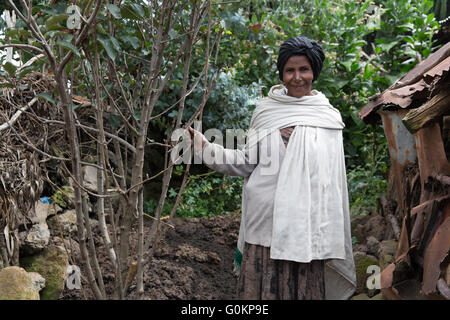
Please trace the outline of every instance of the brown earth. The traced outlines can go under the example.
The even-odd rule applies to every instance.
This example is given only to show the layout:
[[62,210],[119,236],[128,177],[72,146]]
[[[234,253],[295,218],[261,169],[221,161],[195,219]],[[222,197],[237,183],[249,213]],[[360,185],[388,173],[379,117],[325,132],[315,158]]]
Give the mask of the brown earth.
[[[173,228],[167,228],[165,235],[159,242],[153,258],[144,271],[144,299],[195,299],[207,300],[224,299],[236,299],[235,292],[237,278],[233,272],[233,262],[238,235],[240,218],[240,214],[233,214],[204,218],[175,218],[172,222]],[[114,286],[114,276],[100,236],[97,231],[95,241],[107,293],[112,293]],[[73,290],[65,289],[60,299],[93,299],[93,296],[83,278],[82,283],[83,290]],[[128,296],[131,300],[135,296],[136,285],[133,280],[128,291]],[[151,219],[144,225],[147,233],[151,225]],[[79,257],[75,257],[77,265],[81,266]],[[132,238],[136,238],[135,229]]]
[[[240,213],[229,214],[207,218],[174,218],[171,223],[173,228],[167,227],[155,249],[154,256],[146,266],[144,272],[144,299],[157,300],[174,300],[178,299],[187,300],[216,300],[220,299],[229,300],[237,299],[236,292],[237,277],[233,272],[233,262],[237,242],[240,220]],[[391,239],[392,231],[382,220],[381,216],[374,212],[370,215],[352,217],[352,234],[357,242],[353,247],[353,251],[363,255],[372,254],[377,258],[379,247],[383,244],[382,240]],[[101,237],[98,229],[94,228],[94,241],[98,256],[108,297],[111,298],[114,290],[114,274]],[[66,286],[60,299],[66,300],[73,299],[94,299],[94,295],[90,291],[86,279],[82,279],[82,290],[69,290]],[[73,242],[75,255],[72,264],[80,265],[83,275],[87,274],[82,266],[77,242]],[[134,279],[127,292],[127,299],[136,299],[136,283]],[[133,228],[131,248],[136,248],[137,231]],[[145,220],[145,228],[144,233],[148,234],[153,220]],[[365,283],[367,276],[365,269],[362,274],[357,276]],[[354,294],[364,293],[359,291]]]

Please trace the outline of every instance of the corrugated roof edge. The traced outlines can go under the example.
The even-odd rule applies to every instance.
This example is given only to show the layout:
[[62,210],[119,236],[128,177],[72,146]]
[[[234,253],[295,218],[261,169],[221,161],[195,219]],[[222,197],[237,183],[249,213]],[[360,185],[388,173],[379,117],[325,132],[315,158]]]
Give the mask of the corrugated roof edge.
[[[450,57],[450,42],[443,46],[438,50],[420,63],[392,85],[381,93],[372,97],[370,102],[363,107],[357,115],[366,123],[371,123],[379,121],[380,117],[375,111],[382,105],[393,103],[384,99],[390,96],[391,91],[397,90],[403,87],[410,86],[427,77],[426,82],[431,83],[434,79],[434,77],[442,76],[446,72],[450,71],[450,62],[446,60]],[[412,101],[411,97],[417,90],[412,89],[409,95],[409,101]],[[408,107],[403,105],[398,107]]]

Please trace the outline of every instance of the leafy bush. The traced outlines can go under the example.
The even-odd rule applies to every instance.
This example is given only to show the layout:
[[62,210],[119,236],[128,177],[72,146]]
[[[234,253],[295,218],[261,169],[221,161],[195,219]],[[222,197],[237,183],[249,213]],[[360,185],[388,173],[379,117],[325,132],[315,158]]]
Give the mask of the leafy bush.
[[[279,83],[276,61],[278,49],[282,41],[292,36],[305,35],[320,42],[324,48],[326,58],[322,73],[314,87],[324,93],[341,113],[346,126],[343,133],[351,211],[362,214],[368,208],[374,208],[378,197],[386,191],[386,176],[389,160],[384,132],[381,125],[368,126],[359,119],[358,112],[368,102],[370,97],[384,90],[431,53],[433,34],[437,31],[438,25],[431,10],[433,6],[433,1],[410,0],[344,1],[286,1],[255,0],[232,5],[226,10],[217,12],[226,31],[221,43],[219,62],[227,72],[220,75],[216,89],[211,95],[204,113],[204,130],[213,127],[223,130],[227,128],[239,128],[246,129],[259,91],[265,96],[272,85]],[[221,210],[209,210],[209,200],[201,199],[211,185],[211,180],[195,180],[198,186],[191,185],[185,192],[186,199],[181,209],[181,214],[199,216]],[[187,105],[198,105],[194,95]],[[239,192],[230,195],[234,202],[240,196]],[[222,208],[226,198],[220,198],[218,208]],[[209,198],[215,199],[216,194],[212,193]]]
[[375,206],[377,197],[386,190],[386,174],[389,158],[383,129],[381,125],[372,128],[361,121],[358,116],[359,110],[368,103],[370,97],[384,90],[432,52],[432,37],[439,27],[432,12],[433,2],[417,0],[337,1],[304,0],[300,1],[287,0],[281,1],[253,0],[223,14],[224,26],[232,33],[229,38],[238,36],[232,50],[226,53],[229,59],[234,59],[236,73],[234,79],[239,83],[257,82],[265,95],[272,85],[279,83],[276,59],[279,46],[283,40],[293,36],[304,35],[319,41],[324,48],[326,58],[322,72],[314,87],[323,92],[334,106],[340,110],[346,126],[343,133],[351,206],[356,211]]
[[387,155],[387,148],[386,144],[382,144],[382,150],[376,154],[372,161],[358,166],[352,169],[347,171],[348,186],[350,206],[350,210],[352,214],[367,214],[369,210],[377,207],[377,200],[382,194],[386,193],[387,184],[386,177],[388,171],[389,159]]
[[[222,214],[226,214],[234,212],[240,209],[243,179],[239,177],[230,177],[214,172],[208,172],[210,173],[190,176],[179,205],[176,210],[175,216],[180,217],[208,217]],[[162,215],[169,215],[175,202],[179,190],[172,188],[168,192],[168,196],[166,200]],[[149,214],[152,214],[157,205],[156,200],[150,200],[144,203],[144,211]]]
[[[202,123],[204,131],[210,128],[215,128],[221,130],[224,134],[226,129],[242,129],[246,130],[249,126],[252,113],[260,97],[260,86],[255,82],[247,84],[242,84],[233,79],[236,75],[231,72],[220,72],[217,81],[216,85],[208,100],[203,113]],[[183,116],[184,120],[188,120],[191,116],[193,111],[201,102],[203,85],[198,85],[193,93],[193,98],[186,100],[187,109]]]

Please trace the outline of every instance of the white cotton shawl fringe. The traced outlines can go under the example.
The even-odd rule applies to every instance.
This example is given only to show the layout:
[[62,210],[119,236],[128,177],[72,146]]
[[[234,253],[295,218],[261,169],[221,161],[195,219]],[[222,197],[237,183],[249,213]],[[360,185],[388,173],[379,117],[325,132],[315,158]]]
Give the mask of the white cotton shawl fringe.
[[[353,294],[356,282],[350,230],[348,198],[342,132],[344,125],[339,111],[333,107],[322,93],[313,90],[312,95],[299,98],[288,96],[283,85],[272,86],[267,98],[263,99],[254,111],[248,135],[248,144],[255,143],[276,130],[291,126],[296,126],[290,137],[283,161],[280,168],[274,203],[273,227],[270,250],[270,258],[306,263],[312,260],[326,260],[325,275],[326,299],[347,299]],[[243,239],[240,233],[239,249],[243,252]]]

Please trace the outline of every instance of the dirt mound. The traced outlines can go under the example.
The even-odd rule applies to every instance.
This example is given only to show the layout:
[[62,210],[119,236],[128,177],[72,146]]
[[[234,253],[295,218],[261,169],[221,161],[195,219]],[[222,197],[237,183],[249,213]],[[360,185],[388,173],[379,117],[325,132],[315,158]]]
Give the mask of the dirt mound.
[[[234,214],[203,218],[175,218],[172,222],[174,228],[168,228],[164,238],[160,240],[154,256],[144,272],[144,299],[191,299],[195,300],[236,299],[235,291],[237,278],[233,273],[233,262],[238,235],[240,218],[240,214]],[[100,237],[96,237],[100,257],[99,262],[104,273],[106,291],[111,293],[114,286],[114,279],[108,259],[104,251],[104,247]],[[83,299],[83,293],[79,290],[64,289],[61,299]],[[128,296],[133,299],[136,288],[135,281],[130,286]],[[84,284],[86,299],[93,299],[92,295]],[[146,231],[150,229],[151,221],[146,222]]]

